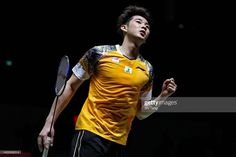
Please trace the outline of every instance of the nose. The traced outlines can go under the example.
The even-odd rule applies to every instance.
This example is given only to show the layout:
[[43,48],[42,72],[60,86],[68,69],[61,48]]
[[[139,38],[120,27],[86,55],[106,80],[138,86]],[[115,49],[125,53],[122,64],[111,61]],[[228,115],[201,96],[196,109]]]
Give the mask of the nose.
[[142,29],[146,31],[148,28],[148,26],[147,25],[143,23],[141,27]]
[[147,26],[144,24],[142,24],[141,28],[145,30],[146,31],[147,30]]

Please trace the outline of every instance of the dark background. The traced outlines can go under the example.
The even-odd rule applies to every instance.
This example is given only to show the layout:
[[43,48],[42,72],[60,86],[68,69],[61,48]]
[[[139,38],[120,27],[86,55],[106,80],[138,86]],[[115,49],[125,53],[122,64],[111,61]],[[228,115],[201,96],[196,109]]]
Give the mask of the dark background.
[[[142,48],[142,55],[151,62],[154,68],[155,75],[153,96],[157,96],[160,91],[162,82],[167,78],[174,77],[178,85],[178,89],[174,96],[179,97],[235,97],[235,59],[233,55],[235,51],[235,15],[232,2],[224,1],[182,0],[143,1],[83,1],[75,3],[66,2],[44,3],[16,2],[1,4],[0,18],[1,28],[0,35],[1,39],[0,54],[0,87],[1,91],[0,102],[1,107],[0,112],[1,125],[0,140],[0,150],[22,150],[31,153],[35,156],[40,156],[36,144],[36,138],[43,125],[54,98],[54,84],[56,77],[56,71],[60,58],[65,54],[69,55],[71,67],[78,61],[85,51],[95,45],[112,44],[120,44],[120,39],[116,32],[116,19],[126,5],[133,4],[144,6],[151,11],[154,23],[151,27],[151,34],[147,42]],[[236,156],[236,146],[235,127],[236,113],[161,113],[155,114],[143,121],[134,120],[127,147],[130,156],[168,156],[172,157],[185,156]],[[69,149],[74,127],[73,117],[78,114],[87,94],[88,80],[81,87],[56,123],[56,135],[55,144],[50,153],[60,156],[66,155]],[[5,65],[7,60],[12,61],[12,66]]]

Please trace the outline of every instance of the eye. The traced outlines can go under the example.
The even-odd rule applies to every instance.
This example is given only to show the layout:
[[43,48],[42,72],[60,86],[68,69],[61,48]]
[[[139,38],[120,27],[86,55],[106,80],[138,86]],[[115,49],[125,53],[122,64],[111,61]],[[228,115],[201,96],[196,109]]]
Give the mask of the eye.
[[137,23],[140,24],[141,24],[141,21],[140,20],[136,20]]

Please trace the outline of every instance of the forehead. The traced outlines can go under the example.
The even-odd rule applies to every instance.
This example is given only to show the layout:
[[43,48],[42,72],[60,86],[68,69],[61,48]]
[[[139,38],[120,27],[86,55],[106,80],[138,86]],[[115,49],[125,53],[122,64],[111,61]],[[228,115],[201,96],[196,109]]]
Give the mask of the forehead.
[[133,20],[141,20],[143,22],[148,24],[148,21],[143,17],[139,15],[135,15],[130,19]]

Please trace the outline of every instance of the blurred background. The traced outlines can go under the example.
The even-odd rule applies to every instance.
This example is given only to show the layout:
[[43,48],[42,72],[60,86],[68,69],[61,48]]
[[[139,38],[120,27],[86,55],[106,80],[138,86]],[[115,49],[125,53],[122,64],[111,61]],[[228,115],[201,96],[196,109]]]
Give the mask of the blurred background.
[[[167,78],[174,77],[179,88],[173,96],[178,97],[235,97],[235,58],[233,54],[235,50],[235,10],[231,1],[175,0],[143,1],[139,0],[113,1],[101,1],[61,2],[48,3],[36,2],[1,2],[0,17],[1,28],[0,35],[1,40],[0,53],[0,121],[1,125],[0,140],[0,150],[20,150],[24,152],[28,152],[33,156],[41,156],[37,148],[36,140],[48,113],[55,95],[54,90],[57,68],[61,57],[65,54],[69,55],[71,68],[73,67],[87,50],[95,45],[114,44],[120,44],[121,40],[116,32],[116,20],[120,13],[128,5],[133,4],[145,7],[152,13],[153,23],[148,41],[142,48],[142,55],[153,65],[155,74],[153,95],[157,96],[161,89],[162,82]],[[127,149],[130,156],[146,156],[150,157],[159,156],[169,157],[192,156],[210,157],[217,156],[236,156],[236,146],[235,127],[236,113],[232,112],[204,113],[156,113],[147,119],[142,121],[135,119],[133,125],[128,142]],[[89,82],[86,81],[56,122],[56,135],[54,147],[50,150],[51,156],[67,156],[74,130],[74,116],[78,115],[87,95]]]

